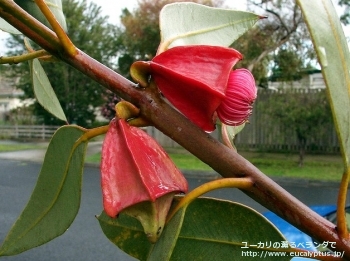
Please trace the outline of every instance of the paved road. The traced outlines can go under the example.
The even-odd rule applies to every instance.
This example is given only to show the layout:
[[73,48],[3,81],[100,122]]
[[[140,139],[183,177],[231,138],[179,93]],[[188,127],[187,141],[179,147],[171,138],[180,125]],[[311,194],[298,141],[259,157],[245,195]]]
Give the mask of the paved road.
[[[81,208],[75,221],[65,234],[47,244],[13,257],[2,257],[0,261],[65,261],[69,260],[80,261],[114,260],[123,261],[131,261],[135,259],[129,257],[113,245],[106,239],[101,231],[98,223],[94,216],[100,213],[102,208],[101,199],[101,194],[99,184],[99,168],[89,166],[84,169],[82,196]],[[37,176],[40,170],[41,163],[6,159],[0,159],[0,242],[3,240],[11,226],[24,207],[35,184]],[[308,205],[321,204],[332,204],[336,203],[337,187],[333,184],[327,185],[323,183],[303,183],[299,181],[294,182],[282,180],[281,185]],[[225,189],[210,193],[211,196],[237,201],[253,207],[260,212],[264,212],[265,208],[256,203],[240,191],[232,189]],[[191,189],[201,184],[205,181],[205,175],[202,176],[191,173],[188,178]]]

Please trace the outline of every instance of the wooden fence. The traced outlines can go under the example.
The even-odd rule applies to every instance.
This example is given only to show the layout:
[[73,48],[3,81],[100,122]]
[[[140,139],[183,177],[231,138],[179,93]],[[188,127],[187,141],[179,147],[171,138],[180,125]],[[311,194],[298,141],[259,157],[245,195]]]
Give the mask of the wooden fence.
[[[286,92],[287,96],[287,90],[280,90],[278,91],[259,89],[258,97],[254,105],[253,113],[249,119],[250,123],[246,125],[242,132],[236,136],[235,143],[238,150],[254,150],[258,151],[285,152],[299,152],[299,146],[296,134],[293,129],[281,125],[276,121],[270,118],[266,111],[261,110],[259,103],[273,99],[275,94],[280,94]],[[339,153],[340,150],[335,129],[332,123],[320,126],[319,125],[318,131],[310,138],[306,141],[306,153]],[[153,127],[148,127],[147,132],[157,140],[161,144],[166,147],[177,147],[179,145]],[[318,89],[293,89],[293,93],[298,93],[308,95],[314,95],[321,90]],[[218,130],[210,134],[216,139],[220,139],[220,131]],[[284,108],[276,108],[281,110]]]
[[[281,126],[276,122],[272,121],[264,111],[260,110],[259,102],[274,98],[275,91],[260,90],[256,101],[254,105],[254,110],[249,120],[250,124],[246,124],[244,130],[236,136],[235,143],[239,150],[247,150],[274,151],[278,152],[283,151],[297,152],[299,149],[298,142],[295,132],[290,128]],[[31,126],[22,126],[18,125],[8,126],[4,126],[0,125],[0,138],[30,140],[36,139],[45,140],[49,140],[58,127],[41,125]],[[335,129],[332,123],[327,125],[319,126],[318,130],[311,138],[307,140],[306,147],[306,152],[319,153],[339,153],[340,150]],[[160,143],[163,147],[179,147],[178,144],[153,127],[147,127],[146,131]],[[296,89],[295,92],[304,93],[311,95],[319,90]],[[220,139],[220,131],[217,130],[210,134],[216,139]]]
[[[253,113],[249,119],[250,124],[246,124],[246,125],[242,132],[237,135],[235,142],[238,149],[249,150],[274,151],[288,151],[297,152],[299,148],[296,132],[292,128],[284,126],[273,120],[258,104],[262,102],[267,102],[271,99],[274,99],[274,95],[286,92],[286,90],[279,90],[278,92],[269,90],[259,90],[258,97],[254,105]],[[318,127],[317,131],[306,141],[306,152],[317,153],[339,153],[340,149],[335,129],[333,123],[329,123]],[[294,89],[292,93],[298,93],[308,95],[314,95],[322,90],[316,89]],[[283,110],[283,108],[276,108],[276,110]],[[301,103],[300,106],[304,106]]]
[[3,139],[8,139],[29,140],[49,140],[57,129],[59,127],[57,126],[35,125],[0,125],[0,138]]

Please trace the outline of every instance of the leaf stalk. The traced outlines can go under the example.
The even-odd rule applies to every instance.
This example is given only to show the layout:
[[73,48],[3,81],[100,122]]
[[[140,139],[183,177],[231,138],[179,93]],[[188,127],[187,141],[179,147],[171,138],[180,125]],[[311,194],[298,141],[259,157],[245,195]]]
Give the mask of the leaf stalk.
[[54,15],[44,0],[35,0],[36,3],[50,24],[57,36],[66,52],[70,55],[73,56],[77,54],[77,49],[65,32],[64,30],[56,19]]
[[186,207],[194,200],[204,194],[217,189],[226,188],[235,188],[244,189],[242,190],[248,189],[253,186],[253,181],[249,178],[224,178],[208,182],[196,188],[183,197],[169,214],[166,222],[169,222],[172,217],[177,213],[177,211],[184,207]]
[[48,57],[46,56],[51,55],[45,50],[37,50],[39,51],[34,51],[29,53],[17,56],[1,57],[0,58],[0,64],[16,64],[37,58]]

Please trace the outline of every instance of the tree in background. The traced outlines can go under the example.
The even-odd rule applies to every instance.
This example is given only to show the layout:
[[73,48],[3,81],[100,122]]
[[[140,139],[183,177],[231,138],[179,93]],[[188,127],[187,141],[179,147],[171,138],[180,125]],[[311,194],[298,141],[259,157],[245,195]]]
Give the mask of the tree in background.
[[[248,0],[248,5],[249,9],[255,12],[266,15],[267,19],[258,24],[254,29],[248,32],[235,43],[234,47],[246,54],[245,58],[241,63],[242,67],[246,67],[252,70],[259,86],[267,88],[267,81],[279,81],[290,82],[301,79],[302,75],[316,64],[315,53],[312,46],[309,34],[303,19],[300,9],[294,0],[270,0],[262,1]],[[295,90],[288,90],[290,91],[274,94],[273,98],[261,104],[259,109],[264,111],[272,120],[277,122],[286,129],[292,130],[296,134],[299,146],[299,165],[302,166],[304,158],[306,141],[312,137],[314,132],[318,130],[318,125],[331,123],[332,119],[329,106],[327,102],[325,92],[312,93],[295,92]]]
[[[279,72],[280,77],[284,74],[290,75],[295,73],[303,68],[308,67],[310,61],[315,61],[315,56],[308,32],[305,24],[302,18],[301,12],[295,1],[285,0],[280,1],[274,0],[260,1],[248,0],[247,5],[250,10],[267,17],[253,29],[248,32],[235,42],[233,47],[245,54],[245,59],[241,62],[241,66],[248,68],[252,71],[259,86],[263,87],[267,87],[267,77],[270,70],[274,63],[288,63],[291,55],[294,54],[293,60],[303,61],[296,66],[283,67],[283,71]],[[288,57],[285,56],[288,51]],[[283,62],[284,58],[287,61]]]
[[302,58],[297,55],[294,51],[289,49],[285,46],[283,46],[278,50],[277,54],[273,55],[274,58],[271,70],[272,74],[269,78],[270,81],[285,81],[289,82],[301,79],[301,70],[304,66]]
[[[75,45],[83,51],[90,54],[95,59],[107,65],[111,66],[118,49],[115,27],[108,23],[108,17],[101,16],[101,8],[93,3],[88,4],[86,0],[81,1],[73,0],[63,0],[63,6],[67,21],[69,35]],[[59,62],[43,62],[42,64],[46,72],[62,106],[64,109],[69,123],[75,123],[86,127],[90,126],[95,120],[96,108],[102,105],[104,101],[104,97],[108,95],[107,91],[99,87],[97,83],[91,81],[79,72],[63,63]],[[17,66],[13,66],[13,75],[20,76],[20,81],[18,88],[24,89],[25,97],[33,97],[33,92],[27,64],[23,63]],[[34,112],[38,117],[39,123],[54,125],[63,123],[48,113],[37,103],[34,104]],[[8,43],[8,47],[12,48],[16,46],[16,52],[10,54],[22,53],[24,49],[22,36],[12,36]]]
[[282,92],[274,93],[273,98],[260,102],[258,110],[263,110],[265,115],[272,120],[268,122],[276,122],[286,130],[294,132],[297,138],[299,147],[299,166],[302,166],[305,154],[305,150],[306,142],[314,136],[314,134],[320,131],[320,126],[327,124],[332,124],[332,119],[331,110],[327,99],[325,90],[320,90],[317,92],[304,90],[288,89]]
[[164,5],[175,2],[193,2],[209,6],[213,6],[217,7],[222,6],[222,0],[194,0],[190,1],[168,0],[142,0],[138,1],[139,6],[131,13],[129,9],[124,9],[121,16],[121,20],[122,28],[120,28],[120,34],[118,38],[118,51],[119,49],[118,68],[120,73],[129,78],[129,69],[132,63],[137,60],[143,60],[145,61],[150,60],[154,57],[160,41],[159,26],[159,15],[160,11]]
[[344,7],[344,11],[340,18],[341,22],[345,25],[349,25],[350,23],[350,0],[339,0],[338,3],[341,7]]

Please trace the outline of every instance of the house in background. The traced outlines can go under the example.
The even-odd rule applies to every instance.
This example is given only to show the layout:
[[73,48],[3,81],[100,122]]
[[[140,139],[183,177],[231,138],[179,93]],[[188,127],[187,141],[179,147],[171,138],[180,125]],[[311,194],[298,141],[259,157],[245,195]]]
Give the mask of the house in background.
[[0,76],[0,122],[4,122],[8,120],[9,115],[10,111],[18,107],[30,105],[32,102],[31,100],[27,100],[23,101],[20,97],[24,95],[23,91],[15,88],[9,79],[1,75]]
[[277,81],[269,81],[268,84],[268,89],[274,90],[290,88],[299,89],[325,89],[326,87],[321,70],[313,69],[314,70],[309,70],[307,71],[303,74],[301,79],[289,82]]

